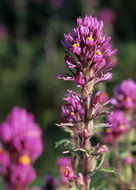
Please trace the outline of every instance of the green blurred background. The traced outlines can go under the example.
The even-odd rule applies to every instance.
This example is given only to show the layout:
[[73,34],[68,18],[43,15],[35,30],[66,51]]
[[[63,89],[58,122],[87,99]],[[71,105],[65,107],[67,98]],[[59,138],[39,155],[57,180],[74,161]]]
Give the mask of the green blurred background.
[[61,150],[54,148],[55,141],[63,138],[67,135],[58,127],[54,124],[60,122],[60,117],[63,93],[68,88],[73,88],[71,82],[65,82],[56,79],[56,74],[61,72],[59,67],[63,67],[64,57],[65,51],[60,42],[63,38],[63,34],[69,32],[76,24],[76,18],[88,14],[104,19],[105,26],[104,30],[110,35],[112,35],[112,42],[114,47],[118,49],[117,57],[113,58],[115,62],[116,66],[113,70],[113,78],[106,86],[107,91],[112,95],[113,87],[124,79],[131,78],[136,79],[135,68],[136,70],[136,41],[135,37],[136,27],[136,0],[53,0],[0,0],[0,121],[3,121],[7,115],[15,105],[25,107],[28,111],[33,112],[36,120],[41,126],[43,134],[44,151],[40,158],[36,161],[35,166],[37,170],[38,176],[33,184],[42,186],[44,182],[44,175],[56,174],[55,162],[59,154],[61,156]]

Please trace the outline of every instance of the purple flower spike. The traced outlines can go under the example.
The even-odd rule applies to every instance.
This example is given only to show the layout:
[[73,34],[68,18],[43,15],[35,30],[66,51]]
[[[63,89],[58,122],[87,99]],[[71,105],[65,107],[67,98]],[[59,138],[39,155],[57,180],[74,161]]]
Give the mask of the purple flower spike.
[[136,84],[133,80],[129,79],[128,80],[124,80],[120,85],[116,87],[114,92],[114,96],[118,103],[119,103],[120,107],[128,110],[134,109],[136,106]]
[[34,123],[34,119],[32,114],[27,113],[27,111],[18,107],[15,107],[8,116],[6,121],[1,124],[0,127],[0,136],[4,145],[6,149],[6,151],[4,151],[1,146],[0,149],[0,171],[2,175],[4,182],[6,186],[7,190],[15,190],[19,189],[22,190],[27,189],[28,185],[33,181],[36,176],[36,174],[35,170],[32,166],[32,163],[38,158],[42,151],[42,146],[41,131],[38,125]]
[[[62,153],[69,153],[71,149],[74,152],[79,152],[79,156],[82,161],[83,159],[82,166],[83,170],[81,175],[78,178],[75,173],[77,167],[78,161],[78,156],[73,154],[72,167],[67,165],[63,175],[61,174],[65,167],[60,167],[61,179],[60,183],[70,187],[78,186],[82,189],[88,190],[90,184],[89,175],[89,171],[93,172],[96,168],[95,160],[98,155],[108,151],[108,148],[105,146],[99,146],[95,149],[96,155],[90,155],[93,148],[90,142],[91,138],[95,135],[96,129],[104,126],[113,127],[114,132],[114,124],[109,117],[109,123],[94,124],[95,119],[102,115],[107,115],[109,111],[113,106],[106,106],[112,101],[108,99],[107,94],[100,91],[95,92],[95,87],[100,83],[110,80],[112,77],[111,69],[115,65],[110,58],[115,54],[117,50],[113,50],[110,41],[111,38],[104,33],[103,32],[103,21],[98,21],[96,17],[86,16],[83,21],[80,17],[77,20],[77,27],[72,30],[68,35],[64,34],[64,40],[62,43],[66,49],[66,53],[65,60],[64,64],[68,72],[63,71],[64,75],[59,74],[57,77],[59,79],[67,80],[75,82],[77,86],[81,88],[78,93],[68,90],[68,92],[63,99],[65,102],[62,108],[62,123],[56,125],[62,127],[67,132],[69,132],[72,138],[71,142],[72,146],[69,151],[65,146],[66,150]],[[122,125],[119,126],[119,130],[123,133],[125,127],[126,131],[128,126],[126,119],[124,124],[122,119]],[[89,162],[92,162],[93,170],[88,170]],[[70,183],[68,186],[68,181]]]
[[[110,37],[103,33],[103,23],[102,21],[98,21],[96,17],[94,18],[91,16],[86,16],[84,20],[83,20],[79,17],[77,20],[77,28],[73,29],[68,35],[64,34],[65,39],[62,43],[65,47],[67,49],[66,51],[68,55],[65,58],[65,64],[71,73],[71,75],[67,74],[66,72],[66,76],[58,75],[58,78],[61,79],[75,81],[79,87],[81,87],[85,86],[85,83],[90,80],[96,78],[97,80],[96,84],[97,84],[104,81],[110,80],[112,76],[110,72],[111,68],[113,65],[110,60],[109,58],[115,54],[117,50],[112,50],[112,47],[110,43]],[[87,74],[85,77],[83,73],[86,69]],[[74,67],[76,71],[71,70],[73,69]],[[77,59],[74,58],[73,53]]]
[[38,158],[42,151],[43,146],[42,148],[41,130],[38,125],[34,123],[34,119],[32,114],[27,113],[27,111],[18,107],[15,107],[9,115],[8,114],[7,120],[0,125],[0,135],[3,142],[6,146],[9,152],[13,157],[13,159],[15,159],[14,154],[17,156],[17,152],[19,154],[26,154],[29,156],[30,156],[32,162]]

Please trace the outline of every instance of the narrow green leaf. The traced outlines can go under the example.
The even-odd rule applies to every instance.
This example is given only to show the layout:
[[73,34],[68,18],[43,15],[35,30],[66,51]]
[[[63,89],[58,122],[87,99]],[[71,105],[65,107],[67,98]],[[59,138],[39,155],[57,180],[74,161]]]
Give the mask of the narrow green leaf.
[[116,170],[112,168],[100,168],[99,172],[100,171],[101,171],[109,173],[116,173]]
[[101,167],[104,161],[105,157],[105,153],[103,153],[101,160],[99,164],[96,169],[97,170],[99,170]]
[[65,131],[69,133],[70,133],[71,136],[75,135],[74,134],[72,130],[68,128],[64,128]]
[[107,127],[105,123],[102,123],[94,126],[95,129],[99,128],[103,128]]
[[64,140],[61,140],[55,143],[55,148],[57,148],[62,145],[65,144],[65,148],[67,145],[71,145],[71,141],[67,139],[62,139]]

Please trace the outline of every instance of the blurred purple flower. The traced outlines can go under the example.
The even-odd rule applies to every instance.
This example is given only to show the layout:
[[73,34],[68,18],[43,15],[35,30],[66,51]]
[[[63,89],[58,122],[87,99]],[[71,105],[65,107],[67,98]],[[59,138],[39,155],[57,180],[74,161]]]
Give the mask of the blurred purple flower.
[[29,165],[17,164],[10,164],[9,168],[8,166],[8,171],[7,175],[5,175],[3,176],[6,186],[8,190],[14,190],[18,188],[22,190],[25,189],[26,189],[27,186],[35,179],[36,175],[35,171],[31,166],[31,165],[27,164]]
[[103,140],[102,138],[103,143],[108,144],[112,143],[114,139],[114,136],[111,134],[106,135],[108,134],[106,134],[103,138]]
[[54,177],[52,176],[46,176],[45,179],[45,184],[44,189],[47,190],[55,190],[56,188],[56,181]]
[[124,158],[124,163],[127,165],[131,165],[134,161],[133,157],[130,155],[128,155],[128,156]]
[[56,164],[59,170],[60,176],[60,184],[62,184],[64,186],[68,186],[69,184],[68,178],[66,177],[65,177],[64,173],[67,166],[70,167],[71,167],[71,159],[68,157],[59,157],[57,160]]
[[2,175],[6,175],[8,171],[8,169],[7,169],[10,164],[10,160],[9,155],[6,151],[4,151],[1,145],[0,150],[0,172]]
[[[22,190],[26,189],[29,184],[33,181],[36,176],[36,173],[34,168],[32,168],[31,163],[31,161],[29,157],[25,155],[19,157],[17,163],[15,160],[14,162],[10,160],[10,158],[7,153],[6,154],[4,158],[4,162],[2,162],[2,165],[0,171],[2,175],[4,182],[6,186],[7,190],[18,190],[18,189]],[[1,160],[1,156],[0,154],[0,158]]]
[[[136,107],[136,84],[133,80],[129,79],[127,80],[125,80],[119,85],[115,88],[114,93],[115,100],[117,100],[117,105],[121,106],[120,107],[128,110],[133,109]],[[115,104],[116,106],[116,101]]]
[[71,166],[71,159],[68,157],[60,157],[58,158],[56,163],[57,167],[61,167],[64,166],[66,167],[67,166]]
[[104,143],[111,143],[114,138],[119,138],[120,136],[128,131],[130,127],[130,122],[128,117],[125,117],[123,112],[119,110],[115,110],[117,111],[112,112],[112,114],[108,115],[107,118],[108,122],[112,125],[110,126],[112,127],[106,128],[106,137],[103,139]]
[[108,58],[109,60],[108,61],[112,63],[112,67],[115,67],[117,65],[118,61],[117,56],[114,55]]
[[9,156],[7,152],[6,153],[2,147],[1,145],[0,147],[0,167],[3,165],[9,165]]
[[65,174],[63,173],[62,175],[61,173],[60,180],[60,184],[62,184],[62,186],[67,186],[68,188],[69,184],[69,181],[67,177],[63,175]]
[[32,114],[26,113],[28,112],[24,109],[17,107],[15,107],[8,116],[6,121],[1,124],[0,127],[0,136],[3,142],[6,145],[7,151],[8,149],[10,156],[11,154],[10,158],[17,159],[19,154],[24,154],[29,156],[32,162],[38,158],[41,153],[43,148],[42,143],[41,134],[41,130],[38,125],[34,123],[34,118]]
[[99,18],[103,20],[106,24],[113,24],[115,22],[116,18],[116,16],[113,10],[109,8],[102,8],[99,13]]

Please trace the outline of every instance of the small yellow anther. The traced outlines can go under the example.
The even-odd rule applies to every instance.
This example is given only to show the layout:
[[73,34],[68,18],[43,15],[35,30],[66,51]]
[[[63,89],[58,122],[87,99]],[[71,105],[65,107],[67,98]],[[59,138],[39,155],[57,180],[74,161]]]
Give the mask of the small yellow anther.
[[74,116],[75,115],[74,112],[70,112],[70,115]]
[[4,151],[1,147],[0,150],[0,154],[4,153]]
[[30,164],[30,158],[27,156],[22,156],[20,157],[19,158],[19,163],[26,165]]
[[65,169],[64,175],[65,173],[66,177],[69,173],[69,169]]
[[131,101],[133,99],[130,97],[126,97],[126,101]]
[[124,130],[126,128],[124,124],[121,124],[119,127],[119,129]]
[[99,55],[103,54],[101,52],[101,51],[100,52],[99,50],[95,52]]
[[79,44],[75,43],[74,42],[73,47],[79,47]]
[[100,39],[101,40],[105,40],[105,38],[101,36]]
[[107,128],[106,131],[106,133],[111,133],[112,132],[111,128]]
[[87,37],[88,40],[91,41],[95,39],[91,37]]

